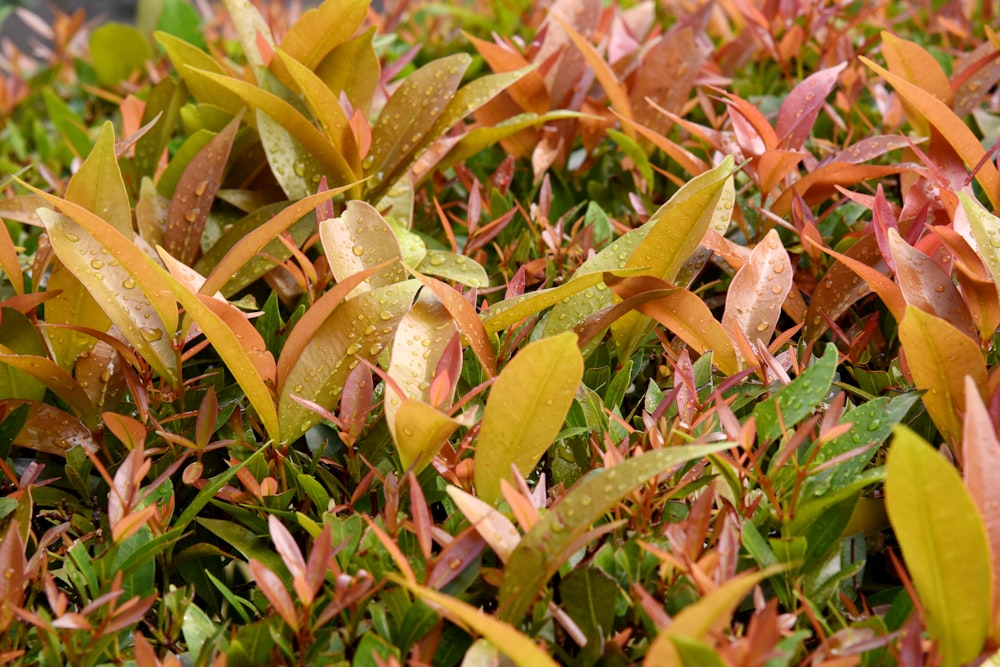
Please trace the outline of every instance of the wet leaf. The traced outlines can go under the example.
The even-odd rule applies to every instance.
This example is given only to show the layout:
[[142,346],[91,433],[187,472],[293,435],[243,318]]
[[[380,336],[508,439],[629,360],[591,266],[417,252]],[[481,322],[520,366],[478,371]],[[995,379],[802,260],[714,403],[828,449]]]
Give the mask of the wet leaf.
[[[829,268],[819,282],[813,293],[806,315],[803,333],[806,340],[815,342],[829,327],[829,322],[836,322],[857,301],[872,291],[869,285],[861,276],[842,262],[835,262]],[[883,260],[874,234],[869,234],[859,239],[850,247],[843,254],[884,274],[888,274],[888,267]]]
[[963,191],[957,194],[967,216],[981,257],[988,268],[1000,294],[1000,219],[990,213],[975,199]]
[[482,288],[489,286],[489,278],[484,268],[479,264],[467,256],[440,250],[429,250],[416,267],[421,273],[438,277],[471,287]]
[[15,246],[5,223],[0,219],[0,268],[10,285],[14,288],[15,294],[20,295],[24,293],[24,275],[22,271],[18,257],[18,252]]
[[[97,427],[97,413],[88,396],[71,375],[46,357],[20,353],[16,353],[5,345],[0,344],[0,364],[4,365],[28,374],[54,393],[89,427]],[[35,392],[22,380],[13,387],[31,394]],[[4,398],[18,398],[18,396],[10,396]],[[15,382],[19,378],[12,378]]]
[[[387,424],[392,435],[396,437],[396,412],[405,399],[415,399],[425,402],[429,401],[431,384],[435,377],[437,366],[453,336],[457,333],[458,329],[448,310],[429,290],[424,290],[405,315],[400,319],[392,346],[390,361],[387,374],[401,391],[402,396],[390,385],[386,387],[384,408]],[[445,404],[438,406],[447,409],[451,404],[451,396]],[[408,467],[409,461],[403,461],[404,468]],[[427,465],[429,458],[421,462]]]
[[[856,259],[848,254],[842,254],[825,247],[821,249],[833,257],[856,274],[877,294],[897,321],[901,320],[905,311],[906,304],[899,286],[882,272],[888,268],[883,262],[870,264],[863,260],[873,260],[875,252],[881,257],[873,234],[872,240],[875,244],[874,248],[867,246],[860,248],[857,254],[862,259]],[[842,295],[836,293],[837,286],[835,282],[831,287],[830,299],[845,309],[851,304],[844,305],[845,302],[853,298],[859,286],[848,283],[851,289]],[[820,326],[816,319],[822,311],[811,310],[806,313],[811,326]],[[824,276],[824,284],[834,279],[829,276]]]
[[981,519],[956,470],[919,436],[903,426],[898,426],[887,457],[885,491],[888,514],[911,578],[921,601],[929,634],[938,641],[944,665],[955,666],[969,662],[979,655],[987,637],[990,615],[991,576],[989,548]]
[[420,283],[410,280],[366,292],[340,303],[315,331],[304,345],[286,375],[282,378],[281,365],[292,341],[290,336],[279,362],[279,389],[278,412],[283,442],[290,442],[320,421],[321,417],[293,399],[293,395],[309,400],[327,409],[331,409],[339,398],[348,374],[363,359],[373,362],[392,338],[399,320],[407,310]]
[[369,199],[377,200],[400,178],[415,159],[419,147],[426,146],[428,139],[433,139],[431,131],[455,95],[463,76],[472,60],[467,54],[458,54],[433,61],[406,77],[387,102],[372,129],[372,143],[369,155],[372,166],[367,170],[376,175],[376,179],[370,186]]
[[94,213],[128,238],[132,233],[132,225],[129,199],[115,153],[115,137],[112,123],[108,121],[102,126],[100,134],[90,153],[70,180],[64,198]]
[[168,210],[168,222],[163,236],[165,250],[185,264],[192,265],[201,252],[201,240],[209,214],[226,167],[236,134],[241,122],[242,114],[237,114],[187,165],[176,186]]
[[437,607],[440,613],[460,627],[471,629],[489,640],[515,664],[521,667],[554,667],[557,663],[531,640],[510,624],[488,615],[479,608],[470,605],[456,598],[406,580],[391,573],[388,577],[396,584],[405,588],[417,597]]
[[39,213],[45,223],[54,250],[62,262],[87,289],[100,307],[128,340],[163,378],[172,383],[177,380],[177,356],[173,348],[172,338],[177,329],[177,308],[166,284],[156,270],[156,264],[137,247],[108,224],[85,210],[69,203],[53,198],[67,216],[42,208]]
[[890,252],[896,267],[897,282],[907,304],[947,321],[960,331],[978,343],[978,334],[967,305],[955,285],[950,275],[929,257],[907,243],[895,229],[890,228],[888,234]]
[[781,435],[785,430],[790,429],[808,415],[822,402],[830,390],[839,358],[836,346],[832,343],[828,343],[821,358],[790,383],[780,388],[772,397],[756,406],[753,413],[756,418],[758,436],[760,440],[771,440]]
[[477,359],[489,377],[495,376],[497,372],[496,357],[488,337],[487,330],[476,312],[475,308],[461,293],[444,283],[435,279],[411,270],[414,276],[441,301],[457,325],[462,334],[472,349]]
[[373,26],[365,32],[333,49],[314,70],[335,95],[345,94],[354,108],[366,116],[370,113],[373,99],[381,77],[381,64],[373,45],[376,30]]
[[785,148],[796,150],[801,148],[810,134],[820,111],[827,97],[836,85],[840,73],[847,67],[847,62],[839,65],[816,71],[794,87],[787,95],[781,105],[775,125],[775,131]]
[[[578,32],[555,12],[550,15],[562,28],[570,40],[583,57],[607,95],[611,107],[627,119],[633,119],[632,107],[629,97],[612,69],[592,45],[589,40]],[[623,129],[629,138],[635,139],[635,130],[631,125],[623,124]]]
[[65,456],[69,449],[79,446],[88,451],[97,452],[97,445],[94,441],[91,430],[80,420],[53,406],[39,403],[31,403],[30,411],[26,422],[14,439],[13,444],[31,450],[61,456]]
[[454,486],[449,485],[446,490],[449,496],[468,521],[477,531],[498,556],[502,562],[506,563],[520,541],[521,536],[514,524],[505,516],[491,505],[468,493]]
[[[505,92],[522,111],[543,114],[550,109],[549,97],[544,78],[537,68],[532,68]],[[531,67],[531,63],[513,49],[480,39],[470,34],[465,35],[489,66],[492,71],[499,73],[510,73]]]
[[781,217],[788,215],[796,192],[811,206],[838,195],[837,186],[850,187],[865,181],[912,171],[913,167],[907,164],[893,165],[858,165],[842,162],[830,162],[815,169],[798,180],[778,197],[770,207],[774,214]]
[[595,471],[575,486],[541,517],[531,530],[521,538],[504,571],[500,592],[501,618],[518,623],[529,610],[533,602],[549,580],[579,546],[579,540],[590,530],[590,526],[602,517],[631,492],[657,476],[689,461],[702,458],[733,447],[729,442],[705,445],[677,446],[650,451],[624,461],[610,468]]
[[269,437],[279,442],[280,434],[273,393],[269,386],[274,387],[276,371],[274,359],[267,350],[263,339],[246,317],[232,305],[209,296],[192,292],[179,280],[163,271],[163,277],[174,296],[184,308],[185,312],[204,334],[245,394],[261,420]]
[[[658,209],[642,227],[648,230],[628,258],[624,268],[643,269],[643,274],[672,282],[683,265],[694,252],[711,223],[718,204],[732,175],[734,164],[732,157],[728,156],[717,167],[692,179],[674,194],[668,202]],[[651,330],[653,322],[639,313],[629,313],[613,323],[611,329],[619,359],[628,358]]]
[[392,424],[391,430],[403,470],[409,470],[413,465],[413,473],[418,474],[427,467],[447,440],[463,424],[423,401],[412,399],[404,399],[393,410],[391,423],[387,412],[387,422]]
[[258,39],[262,39],[272,52],[275,47],[271,32],[266,20],[250,0],[222,0],[237,31],[242,47],[243,54],[253,69],[264,69],[267,65],[264,56],[258,46]]
[[512,463],[524,475],[529,474],[561,429],[583,375],[583,359],[576,344],[576,334],[564,333],[557,336],[542,339],[526,346],[506,365],[491,389],[482,420],[475,455],[475,483],[477,495],[488,502],[496,503],[500,497],[500,480],[510,478]]
[[770,340],[781,312],[781,307],[792,286],[793,271],[789,257],[776,230],[772,229],[754,249],[747,264],[737,272],[730,285],[727,295],[725,311],[722,320],[722,325],[736,341],[734,332],[738,330],[752,343],[767,344]]
[[1000,446],[995,425],[980,396],[973,380],[966,377],[966,406],[963,437],[963,475],[966,488],[983,521],[986,534],[990,547],[993,580],[991,624],[991,637],[1000,636],[1000,518],[994,510],[1000,503],[1000,485],[995,484],[1000,475]]
[[914,384],[918,389],[925,390],[922,399],[929,415],[947,442],[954,445],[962,441],[962,421],[956,410],[966,403],[964,376],[970,375],[982,395],[986,392],[988,384],[986,363],[979,345],[948,322],[909,305],[899,327],[899,335]]
[[[570,303],[566,299],[591,288],[591,295],[586,297],[588,302],[598,298],[593,290],[606,293],[601,296],[610,305],[611,297],[604,282],[604,272],[600,270],[583,272],[586,264],[577,271],[572,279],[557,287],[530,292],[495,303],[483,313],[483,322],[487,332],[494,333],[509,327],[550,307]],[[581,321],[590,313],[580,309],[576,322],[567,322],[564,327],[560,324],[562,332],[571,328]],[[554,310],[553,314],[569,314],[566,307],[559,311]],[[565,316],[557,319],[566,320]]]
[[[948,77],[934,57],[917,43],[898,37],[887,31],[881,31],[882,46],[881,50],[890,72],[931,94],[945,105],[951,107],[953,99],[952,89]],[[903,103],[908,118],[920,135],[927,136],[929,132],[928,125],[919,108],[914,108],[909,100],[904,98]]]
[[268,163],[275,178],[288,198],[293,201],[303,198],[316,191],[317,187],[325,173],[324,165],[312,152],[279,123],[259,108],[256,114],[256,120],[261,142],[265,150]]
[[341,281],[358,272],[386,262],[394,262],[390,267],[374,275],[355,289],[359,291],[385,286],[406,279],[406,270],[400,262],[402,255],[396,235],[376,209],[363,201],[353,200],[348,202],[344,211],[340,217],[323,220],[319,224],[320,236],[327,259],[337,281]]
[[1000,175],[995,164],[989,160],[981,162],[985,154],[985,150],[971,129],[962,122],[947,105],[925,90],[881,67],[863,56],[858,58],[893,86],[902,99],[914,110],[925,118],[951,146],[968,167],[978,167],[975,177],[982,187],[993,206],[1000,207]]

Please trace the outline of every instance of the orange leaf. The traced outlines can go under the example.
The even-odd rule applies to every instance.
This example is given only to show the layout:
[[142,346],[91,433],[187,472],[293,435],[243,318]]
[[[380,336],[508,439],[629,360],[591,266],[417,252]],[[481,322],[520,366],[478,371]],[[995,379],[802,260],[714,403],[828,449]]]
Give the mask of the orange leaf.
[[733,279],[728,290],[722,326],[732,335],[735,330],[742,332],[749,341],[766,345],[770,340],[781,312],[781,307],[792,286],[792,266],[776,230],[772,229],[754,249],[747,264],[739,270]]
[[[906,310],[906,304],[899,286],[878,270],[866,263],[848,255],[839,253],[827,247],[820,248],[841,262],[863,279],[873,291],[877,293],[897,321],[902,319]],[[819,326],[815,319],[820,314],[816,312],[806,316],[812,318],[806,321],[813,322],[812,326]],[[814,240],[808,237],[803,237],[804,242],[816,244]],[[837,289],[834,284],[833,289]]]
[[448,285],[438,280],[421,274],[411,269],[411,273],[440,300],[458,325],[462,333],[467,339],[472,350],[489,377],[495,376],[497,372],[496,358],[491,345],[483,323],[476,311],[474,306],[467,301],[463,295]]

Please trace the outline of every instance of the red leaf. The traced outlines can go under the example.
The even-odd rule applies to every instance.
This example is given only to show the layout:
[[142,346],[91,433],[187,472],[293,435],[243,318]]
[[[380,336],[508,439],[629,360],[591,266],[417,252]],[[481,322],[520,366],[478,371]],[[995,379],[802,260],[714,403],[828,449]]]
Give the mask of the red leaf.
[[817,71],[798,84],[786,97],[780,108],[774,131],[781,139],[781,144],[785,149],[797,150],[802,147],[813,126],[826,98],[836,85],[838,76],[847,65],[846,61],[837,66]]
[[269,531],[277,551],[291,574],[295,577],[304,576],[306,571],[306,563],[298,546],[290,533],[276,516],[271,513],[268,518]]
[[248,562],[250,569],[262,592],[288,626],[297,632],[299,625],[294,604],[291,597],[278,576],[257,560],[252,559]]

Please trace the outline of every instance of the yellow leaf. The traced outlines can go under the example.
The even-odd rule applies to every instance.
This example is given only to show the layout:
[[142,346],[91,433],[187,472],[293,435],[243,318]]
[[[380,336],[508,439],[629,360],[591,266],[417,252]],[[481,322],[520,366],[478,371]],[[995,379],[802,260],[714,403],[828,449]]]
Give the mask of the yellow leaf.
[[393,412],[392,435],[398,451],[402,468],[406,470],[413,466],[413,472],[417,474],[427,467],[446,441],[461,424],[458,421],[420,400],[407,399],[400,402]]

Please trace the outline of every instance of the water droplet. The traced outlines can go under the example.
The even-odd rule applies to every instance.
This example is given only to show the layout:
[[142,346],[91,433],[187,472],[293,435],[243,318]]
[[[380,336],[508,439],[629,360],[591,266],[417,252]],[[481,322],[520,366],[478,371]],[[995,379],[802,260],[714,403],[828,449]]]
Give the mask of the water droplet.
[[756,325],[756,329],[759,333],[764,331],[768,328],[768,324],[765,322],[760,322]]
[[380,319],[384,320],[388,320],[392,318],[392,314],[390,312],[386,311],[381,311],[379,314]]
[[190,223],[194,223],[198,218],[199,213],[197,209],[193,209],[189,211],[184,215],[185,220]]
[[203,195],[208,185],[208,181],[202,181],[197,184],[194,190],[194,194],[199,197]]
[[429,261],[430,265],[435,267],[443,265],[445,262],[445,258],[441,255],[435,254],[430,256]]
[[298,393],[302,392],[304,390],[304,386],[302,384],[298,384],[293,387],[293,392]]
[[163,330],[146,327],[140,327],[139,330],[142,337],[149,342],[154,342],[160,340],[163,335]]
[[103,260],[97,259],[93,259],[90,263],[91,267],[95,269],[99,269],[103,268],[104,264]]
[[80,237],[65,230],[64,235],[65,239],[71,242],[78,242],[80,239]]
[[377,328],[376,326],[372,324],[367,327],[364,331],[364,336],[369,336],[377,332]]
[[357,343],[352,343],[346,348],[345,353],[348,355],[353,355],[357,353],[362,348],[361,344]]
[[136,286],[136,282],[131,278],[128,278],[122,281],[122,287],[126,289],[131,289]]
[[773,272],[776,274],[782,274],[785,268],[783,264],[778,264],[773,267]]
[[361,257],[364,253],[364,249],[362,246],[356,245],[352,247],[352,253],[356,256]]

